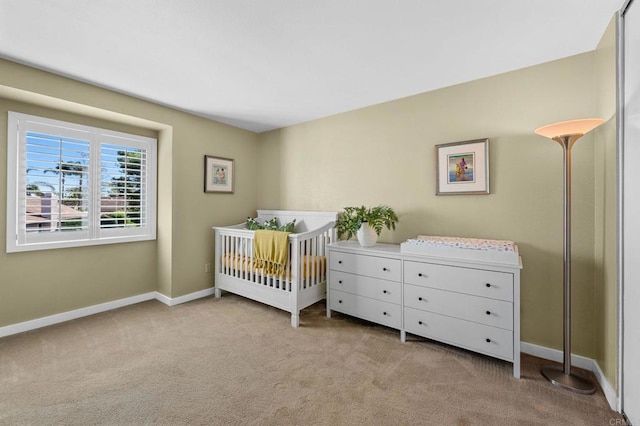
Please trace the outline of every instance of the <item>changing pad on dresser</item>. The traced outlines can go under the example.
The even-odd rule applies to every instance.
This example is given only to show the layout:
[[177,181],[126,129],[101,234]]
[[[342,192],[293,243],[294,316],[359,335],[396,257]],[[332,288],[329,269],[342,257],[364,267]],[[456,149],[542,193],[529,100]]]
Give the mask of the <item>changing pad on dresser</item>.
[[401,252],[406,254],[427,255],[431,256],[484,261],[517,265],[519,264],[519,257],[518,248],[513,241],[455,237],[431,236],[427,236],[421,235],[413,239],[409,239],[401,244]]

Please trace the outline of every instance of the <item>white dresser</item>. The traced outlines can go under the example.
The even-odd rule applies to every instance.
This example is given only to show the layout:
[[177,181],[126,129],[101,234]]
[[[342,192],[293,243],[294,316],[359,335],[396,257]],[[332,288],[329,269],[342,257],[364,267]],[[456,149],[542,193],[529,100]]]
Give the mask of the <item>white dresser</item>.
[[495,262],[402,253],[399,245],[379,244],[373,247],[365,248],[352,241],[342,241],[328,245],[329,265],[327,299],[327,317],[333,310],[401,330],[401,340],[405,341],[406,333],[418,335],[512,362],[514,377],[520,377],[520,275],[521,263],[519,259],[517,265]]
[[331,317],[331,310],[337,311],[400,330],[402,329],[402,259],[399,246],[379,244],[369,248],[362,247],[358,244],[353,245],[348,242],[341,242],[328,245],[329,263],[327,294],[327,316]]

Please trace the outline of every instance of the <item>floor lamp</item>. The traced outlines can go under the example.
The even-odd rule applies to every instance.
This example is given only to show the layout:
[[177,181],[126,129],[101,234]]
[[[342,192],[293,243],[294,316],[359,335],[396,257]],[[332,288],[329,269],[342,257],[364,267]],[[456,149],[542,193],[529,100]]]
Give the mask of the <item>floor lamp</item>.
[[571,151],[573,144],[585,134],[603,123],[603,119],[581,119],[556,123],[544,126],[535,130],[536,134],[549,138],[560,144],[563,150],[563,175],[564,213],[563,264],[564,268],[563,283],[563,366],[551,366],[543,367],[541,371],[542,375],[555,385],[581,394],[591,394],[595,392],[595,387],[591,380],[571,370]]

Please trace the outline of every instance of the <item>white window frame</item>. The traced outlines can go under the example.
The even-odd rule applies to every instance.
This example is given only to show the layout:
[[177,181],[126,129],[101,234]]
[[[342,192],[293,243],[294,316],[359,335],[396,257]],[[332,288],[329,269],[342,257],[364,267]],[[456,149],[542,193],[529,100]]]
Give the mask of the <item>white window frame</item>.
[[[7,200],[6,249],[7,253],[128,242],[155,240],[157,219],[157,139],[135,135],[9,111],[8,115],[7,154]],[[57,127],[57,135],[77,137],[80,133],[90,142],[89,185],[89,198],[88,231],[38,233],[36,237],[27,237],[25,221],[26,215],[26,203],[20,203],[21,195],[26,193],[26,157],[24,153],[27,129],[36,129],[38,125]],[[116,144],[120,146],[142,149],[146,151],[146,165],[143,179],[146,221],[144,226],[105,229],[100,227],[100,177],[101,173],[100,156],[100,148],[102,143]]]

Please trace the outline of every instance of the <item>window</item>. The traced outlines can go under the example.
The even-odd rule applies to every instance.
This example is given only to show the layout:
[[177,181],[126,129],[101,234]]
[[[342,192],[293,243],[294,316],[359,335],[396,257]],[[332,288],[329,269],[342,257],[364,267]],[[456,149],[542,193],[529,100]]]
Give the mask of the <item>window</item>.
[[7,196],[7,252],[25,251],[156,239],[156,139],[144,137],[17,113],[8,112]]

